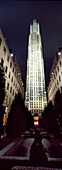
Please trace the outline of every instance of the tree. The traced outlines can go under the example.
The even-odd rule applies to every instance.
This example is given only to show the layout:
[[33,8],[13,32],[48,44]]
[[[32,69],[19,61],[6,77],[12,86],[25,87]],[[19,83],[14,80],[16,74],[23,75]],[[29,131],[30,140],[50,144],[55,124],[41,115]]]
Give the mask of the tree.
[[27,108],[25,108],[24,102],[20,93],[19,91],[17,95],[16,93],[16,95],[11,106],[11,108],[8,116],[6,130],[7,130],[7,134],[13,136],[17,136],[21,135],[21,133],[28,129],[32,126],[33,122],[33,119],[30,113],[31,112],[28,112]]
[[42,118],[40,119],[40,123],[39,121],[41,127],[48,131],[52,130],[51,129],[51,121],[53,109],[53,105],[51,101],[50,101],[46,107],[45,108],[43,112],[42,113]]
[[2,68],[0,64],[0,135],[4,134],[3,133],[3,115],[4,111],[3,107],[3,103],[5,96],[5,82],[4,71],[3,66]]
[[22,97],[19,91],[18,94],[17,93],[12,103],[10,111],[8,116],[6,130],[7,130],[7,134],[10,135],[15,136],[19,136],[26,128],[26,122],[24,110],[24,105]]

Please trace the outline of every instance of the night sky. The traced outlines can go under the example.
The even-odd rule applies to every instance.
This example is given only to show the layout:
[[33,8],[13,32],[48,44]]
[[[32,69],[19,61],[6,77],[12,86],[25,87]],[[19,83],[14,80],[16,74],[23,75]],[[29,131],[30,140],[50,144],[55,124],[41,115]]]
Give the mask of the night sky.
[[12,1],[0,1],[0,26],[2,30],[5,37],[9,48],[13,50],[16,56],[18,62],[21,69],[22,75],[25,83],[26,72],[26,68],[28,52],[28,43],[29,27],[31,22],[32,24],[33,19],[36,19],[40,24],[42,38],[43,48],[44,57],[45,65],[46,84],[47,85],[48,85],[49,77],[50,70],[52,65],[55,54],[57,51],[59,49],[57,48],[62,46],[62,2],[58,1],[57,2],[51,1]]

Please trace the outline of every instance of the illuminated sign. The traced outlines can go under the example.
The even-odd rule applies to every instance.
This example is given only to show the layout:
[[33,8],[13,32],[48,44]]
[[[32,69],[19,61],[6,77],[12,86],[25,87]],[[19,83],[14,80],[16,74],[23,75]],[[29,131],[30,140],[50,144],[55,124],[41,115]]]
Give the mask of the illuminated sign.
[[39,117],[33,117],[35,118],[33,119],[38,121],[39,119]]
[[38,121],[34,121],[34,125],[38,125],[40,123]]

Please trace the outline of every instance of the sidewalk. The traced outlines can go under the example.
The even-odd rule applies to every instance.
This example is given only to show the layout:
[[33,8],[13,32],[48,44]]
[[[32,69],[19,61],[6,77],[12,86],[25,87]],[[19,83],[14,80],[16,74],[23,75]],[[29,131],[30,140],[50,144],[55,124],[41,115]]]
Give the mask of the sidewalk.
[[14,137],[6,136],[0,139],[0,150],[1,150],[5,147],[15,139]]
[[2,145],[0,140],[0,158],[5,155],[9,150],[10,152],[10,148],[11,150],[14,146],[15,149],[15,144],[17,147],[17,143],[19,146],[19,142],[20,142],[22,142],[23,138],[21,137],[20,136],[20,141],[19,141],[19,138],[13,139],[15,138],[7,137],[7,139],[6,137],[4,141],[2,138]]

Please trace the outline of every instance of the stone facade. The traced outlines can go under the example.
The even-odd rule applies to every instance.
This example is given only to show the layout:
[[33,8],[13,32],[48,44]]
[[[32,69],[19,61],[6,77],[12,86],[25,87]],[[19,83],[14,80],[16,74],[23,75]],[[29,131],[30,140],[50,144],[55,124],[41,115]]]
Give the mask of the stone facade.
[[7,121],[8,113],[13,100],[15,96],[18,92],[19,91],[20,91],[23,99],[24,99],[24,88],[22,78],[21,72],[19,66],[17,62],[16,57],[11,49],[10,51],[7,45],[6,40],[7,39],[5,39],[1,29],[0,30],[0,63],[2,67],[3,65],[4,69],[6,82],[5,84],[5,88],[6,94],[5,99],[3,105],[5,106],[6,110],[6,120],[4,121]]
[[60,90],[60,93],[62,93],[62,48],[59,48],[58,51],[55,56],[51,70],[50,75],[50,81],[48,87],[48,102],[51,101],[54,103],[54,101],[55,95],[58,90]]

